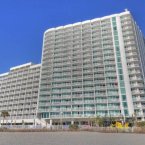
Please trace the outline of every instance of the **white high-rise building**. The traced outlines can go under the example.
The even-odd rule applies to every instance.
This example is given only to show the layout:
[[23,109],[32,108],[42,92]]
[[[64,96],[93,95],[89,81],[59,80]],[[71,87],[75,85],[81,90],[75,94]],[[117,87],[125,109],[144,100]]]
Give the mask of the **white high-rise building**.
[[40,64],[36,64],[28,63],[26,64],[14,67],[11,68],[10,71],[4,74],[0,74],[0,112],[7,111],[9,114],[9,116],[5,118],[3,123],[3,117],[1,116],[0,120],[1,124],[5,124],[20,125],[24,124],[27,125],[32,125],[38,122],[36,118],[38,93],[39,84],[40,72]]
[[38,116],[51,123],[57,123],[61,121],[68,123],[75,121],[83,122],[90,118],[98,116],[104,116],[119,117],[121,116],[125,119],[134,116],[143,121],[145,115],[145,45],[144,38],[140,30],[129,11],[124,12],[103,17],[67,25],[55,28],[48,29],[44,34],[42,59],[42,63],[40,81],[38,109]]
[[[98,116],[103,117],[121,117],[125,120],[134,116],[139,120],[144,120],[145,116],[145,40],[140,30],[129,11],[127,11],[121,13],[76,23],[54,28],[48,29],[44,34],[42,60],[42,65],[29,63],[11,68],[9,72],[4,74],[0,74],[0,112],[7,111],[11,115],[4,120],[4,124],[27,125],[33,125],[40,124],[44,126],[48,124],[46,122],[57,124],[61,122],[68,124],[75,122],[83,124],[89,121],[90,119]],[[0,121],[3,125],[3,119],[1,116]]]

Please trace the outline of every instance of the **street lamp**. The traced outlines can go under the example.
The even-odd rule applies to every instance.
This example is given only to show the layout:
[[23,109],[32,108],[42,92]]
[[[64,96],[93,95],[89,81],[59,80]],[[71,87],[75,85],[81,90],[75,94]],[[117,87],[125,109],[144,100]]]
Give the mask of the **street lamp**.
[[35,129],[35,116],[34,118],[33,126]]
[[109,112],[110,121],[109,124],[112,125],[112,119],[110,111]]
[[25,124],[24,120],[22,118],[22,128],[24,128],[24,124]]
[[120,118],[119,121],[120,119],[122,126],[124,123],[124,116],[120,111]]
[[37,122],[37,113],[38,109],[36,107],[35,109],[34,118],[33,126],[35,129]]
[[1,126],[1,113],[0,115],[0,128]]
[[60,112],[60,116],[61,120],[60,121],[61,129],[63,129],[63,121],[62,123],[63,112]]
[[12,115],[11,117],[11,127],[12,129],[13,120],[12,119]]

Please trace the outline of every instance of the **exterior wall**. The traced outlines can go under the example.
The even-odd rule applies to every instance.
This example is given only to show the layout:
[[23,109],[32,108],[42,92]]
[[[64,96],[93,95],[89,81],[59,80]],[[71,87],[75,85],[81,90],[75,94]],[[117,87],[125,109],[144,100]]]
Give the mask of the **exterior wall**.
[[[22,123],[22,120],[28,123],[33,123],[35,118],[36,118],[36,113],[38,94],[39,81],[40,73],[40,64],[36,64],[28,63],[26,64],[11,68],[9,72],[5,74],[1,74],[0,77],[0,111],[8,111],[10,115],[11,116],[7,117],[7,121],[14,124],[17,123]],[[1,123],[3,119],[1,116]]]
[[[122,33],[122,35],[124,46],[125,53],[124,60],[126,60],[127,69],[125,73],[128,74],[125,76],[129,77],[129,82],[127,85],[130,85],[131,94],[131,98],[129,94],[128,94],[127,98],[129,98],[130,103],[128,104],[132,109],[132,103],[130,102],[133,102],[133,110],[135,110],[131,112],[135,112],[132,115],[142,119],[144,119],[144,109],[143,111],[144,105],[145,95],[144,86],[145,88],[144,81],[144,67],[145,61],[144,57],[145,51],[145,46],[143,42],[143,36],[141,32],[136,24],[133,19],[131,14],[127,14],[120,17]],[[125,79],[126,82],[128,79]]]
[[[140,118],[144,117],[141,109],[140,112],[136,111],[137,102],[135,100],[135,96],[143,98],[144,94],[142,87],[144,87],[142,67],[141,64],[141,60],[137,59],[139,56],[138,52],[136,55],[136,59],[133,51],[138,51],[139,47],[136,44],[136,37],[134,29],[133,20],[129,11],[121,13],[77,23],[50,29],[44,32],[41,74],[39,96],[38,113],[42,118],[55,120],[63,118],[69,120],[82,118],[87,118],[99,116],[131,117],[135,115]],[[143,45],[142,49],[145,49]],[[139,104],[141,106],[141,100]]]
[[132,21],[134,28],[135,39],[137,50],[140,68],[141,69],[139,69],[141,73],[139,73],[141,74],[137,76],[140,77],[141,77],[141,81],[137,82],[138,84],[138,88],[136,88],[136,92],[138,92],[132,97],[137,98],[138,98],[138,100],[140,101],[136,102],[135,107],[136,105],[135,112],[136,114],[140,114],[141,116],[145,116],[145,56],[144,58],[145,54],[145,46],[144,39],[143,35],[141,31],[134,20],[132,20]]

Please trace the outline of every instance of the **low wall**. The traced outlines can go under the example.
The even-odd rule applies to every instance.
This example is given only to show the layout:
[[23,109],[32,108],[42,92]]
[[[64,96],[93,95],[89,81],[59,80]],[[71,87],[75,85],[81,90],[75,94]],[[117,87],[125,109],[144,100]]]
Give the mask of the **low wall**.
[[42,129],[38,128],[40,129],[36,128],[31,129],[29,128],[24,128],[26,129],[22,128],[0,128],[0,132],[51,132],[66,131],[83,131],[94,132],[109,133],[145,133],[145,128],[136,127],[128,128],[114,128],[110,127],[112,128],[108,127],[96,127],[92,128],[85,128],[75,129],[77,130],[73,129],[68,129],[70,128],[64,129],[54,129],[40,128]]

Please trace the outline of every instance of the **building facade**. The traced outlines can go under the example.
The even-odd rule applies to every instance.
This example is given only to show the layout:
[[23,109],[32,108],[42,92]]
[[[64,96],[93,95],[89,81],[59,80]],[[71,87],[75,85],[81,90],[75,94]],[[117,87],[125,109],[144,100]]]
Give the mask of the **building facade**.
[[35,123],[37,108],[38,90],[39,86],[40,70],[40,64],[36,64],[29,63],[22,65],[11,68],[9,72],[4,74],[1,74],[0,77],[0,112],[5,111],[9,112],[9,116],[7,116],[3,123],[3,118],[1,115],[1,124],[7,124],[20,125],[24,124],[27,125],[31,125]]
[[122,117],[125,119],[134,116],[143,120],[145,116],[145,84],[144,86],[145,78],[145,45],[143,36],[132,16],[129,11],[127,11],[121,13],[76,23],[55,28],[48,29],[44,34],[42,59],[42,63],[40,79],[38,110],[38,116],[53,124],[63,120],[63,122],[67,121],[71,122],[76,121],[83,121],[98,116]]

